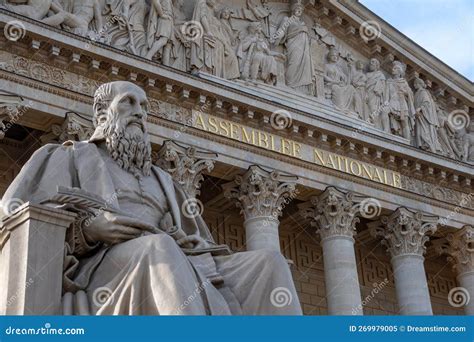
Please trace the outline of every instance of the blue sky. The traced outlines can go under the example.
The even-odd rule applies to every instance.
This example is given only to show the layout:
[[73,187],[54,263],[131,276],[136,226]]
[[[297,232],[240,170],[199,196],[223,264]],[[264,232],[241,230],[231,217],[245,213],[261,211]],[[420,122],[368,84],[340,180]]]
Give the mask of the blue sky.
[[380,17],[435,56],[472,81],[474,81],[474,0],[360,0],[360,2]]

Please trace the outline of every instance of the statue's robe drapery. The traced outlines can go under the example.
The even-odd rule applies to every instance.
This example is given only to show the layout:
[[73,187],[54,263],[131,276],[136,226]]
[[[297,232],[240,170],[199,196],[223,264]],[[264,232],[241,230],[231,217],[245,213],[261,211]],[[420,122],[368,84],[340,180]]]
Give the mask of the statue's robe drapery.
[[[65,258],[64,292],[86,291],[92,314],[164,314],[202,315],[209,314],[302,314],[286,260],[278,252],[268,251],[247,252],[221,256],[213,256],[209,253],[193,256],[186,256],[172,238],[164,233],[144,236],[110,247],[102,245],[90,246],[81,242],[80,231],[70,228],[66,244],[67,254]],[[154,166],[151,174],[138,189],[127,181],[123,173],[130,177],[135,177],[118,167],[113,169],[104,157],[104,152],[93,143],[83,142],[68,142],[62,145],[47,145],[38,150],[26,164],[2,198],[7,201],[15,198],[34,203],[40,203],[54,195],[58,186],[76,187],[106,199],[108,206],[127,212],[133,203],[119,201],[130,197],[130,192],[142,191],[155,183],[157,188],[150,191],[155,193],[157,218],[161,209],[170,211],[175,225],[189,235],[195,234],[212,243],[212,237],[201,216],[193,217],[182,215],[181,209],[187,198],[184,192],[174,184],[169,174]],[[271,292],[278,287],[287,288],[292,298],[290,305],[278,308],[271,304]],[[94,293],[104,288],[110,290],[109,300],[103,303],[94,298]],[[117,190],[117,181],[122,179],[125,183]],[[224,284],[214,284],[213,279],[222,279]],[[143,217],[150,217],[145,213],[138,213]]]
[[390,110],[390,121],[392,132],[397,135],[404,136],[402,125],[402,121],[406,123],[407,127],[405,128],[407,132],[405,138],[410,139],[414,132],[414,117],[415,113],[414,100],[414,95],[407,81],[401,77],[400,79],[392,78],[386,81],[386,89],[385,94],[386,98],[385,102],[387,102]]
[[286,17],[280,26],[279,31],[284,32],[284,36],[276,41],[276,45],[280,44],[284,42],[286,49],[287,61],[285,78],[286,76],[286,85],[292,88],[303,92],[312,95],[314,70],[311,55],[309,31],[307,25],[301,20],[296,20]]
[[427,89],[423,88],[416,91],[414,99],[415,107],[420,109],[421,115],[416,115],[415,126],[415,135],[416,147],[436,153],[442,150],[438,137],[438,130],[440,126],[438,117],[436,104]]
[[385,84],[386,80],[385,76],[382,71],[376,71],[370,72],[366,74],[367,80],[366,88],[367,94],[367,99],[368,115],[374,122],[377,128],[383,129],[383,126],[381,118],[381,110],[384,103],[384,94],[386,85]]

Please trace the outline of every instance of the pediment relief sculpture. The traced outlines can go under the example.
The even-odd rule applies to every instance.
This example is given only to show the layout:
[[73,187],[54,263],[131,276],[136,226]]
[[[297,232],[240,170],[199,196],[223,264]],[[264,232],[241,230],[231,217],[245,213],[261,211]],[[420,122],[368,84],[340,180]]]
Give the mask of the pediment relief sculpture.
[[406,65],[394,58],[382,59],[376,55],[366,56],[356,51],[345,40],[334,34],[331,27],[324,27],[313,1],[303,0],[272,1],[268,0],[234,0],[230,1],[202,0],[93,0],[79,1],[61,0],[31,1],[6,0],[0,7],[45,23],[183,71],[195,73],[206,73],[229,80],[243,80],[248,84],[259,82],[297,92],[326,103],[347,115],[361,120],[361,124],[369,124],[382,131],[404,137],[408,143],[421,149],[466,162],[473,162],[469,108],[462,110],[433,95],[427,83],[421,79],[413,81],[413,74],[406,75]]

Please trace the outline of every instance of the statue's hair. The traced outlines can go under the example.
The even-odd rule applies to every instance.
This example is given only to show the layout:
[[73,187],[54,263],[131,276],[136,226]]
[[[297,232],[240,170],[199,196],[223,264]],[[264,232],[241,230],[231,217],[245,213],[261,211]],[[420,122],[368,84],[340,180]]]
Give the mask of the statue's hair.
[[394,68],[396,66],[400,68],[402,72],[402,76],[404,76],[406,71],[406,65],[403,63],[399,61],[394,61],[393,64]]
[[426,84],[424,80],[418,77],[417,76],[414,80],[414,84],[418,83],[417,82],[421,84],[424,89],[426,86]]
[[291,11],[293,11],[298,8],[301,8],[303,11],[305,7],[301,0],[294,0],[292,4],[291,5]]
[[377,66],[380,67],[381,63],[380,62],[377,58],[372,58],[370,59],[371,61],[374,60],[377,62]]
[[110,103],[113,99],[114,94],[113,87],[113,82],[109,82],[101,85],[96,91],[94,95],[93,114],[93,123],[95,128],[97,125],[97,119],[99,114],[103,111],[107,109]]

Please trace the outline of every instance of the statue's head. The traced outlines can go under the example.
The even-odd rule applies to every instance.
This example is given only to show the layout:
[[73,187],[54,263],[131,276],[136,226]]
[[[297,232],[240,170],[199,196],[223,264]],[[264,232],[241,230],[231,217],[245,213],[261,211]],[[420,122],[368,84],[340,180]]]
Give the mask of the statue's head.
[[135,172],[140,171],[145,174],[148,175],[151,167],[151,146],[149,140],[146,123],[148,107],[149,105],[146,94],[141,88],[130,82],[118,81],[104,84],[99,87],[95,93],[93,109],[94,113],[93,120],[95,131],[89,142],[105,142],[108,151],[113,159],[124,169],[131,172]]
[[302,16],[304,11],[304,7],[301,3],[297,2],[296,3],[292,5],[291,10],[293,16],[300,17]]
[[220,19],[228,20],[231,19],[232,11],[229,7],[224,7],[220,12]]
[[357,61],[355,65],[357,70],[362,71],[364,70],[365,66],[364,62],[359,60],[360,61]]
[[380,68],[380,61],[378,59],[374,58],[372,58],[371,60],[370,58],[369,67],[370,71],[378,71]]
[[335,48],[330,48],[329,52],[328,53],[327,58],[329,62],[335,63],[339,61],[339,53],[337,49]]
[[398,61],[394,61],[393,63],[392,70],[392,75],[398,77],[402,78],[405,74],[406,67],[402,62]]
[[262,32],[262,24],[259,22],[251,22],[248,27],[248,30],[249,34],[254,34]]
[[425,83],[422,79],[418,78],[415,78],[414,83],[414,87],[416,90],[426,88],[426,84]]

